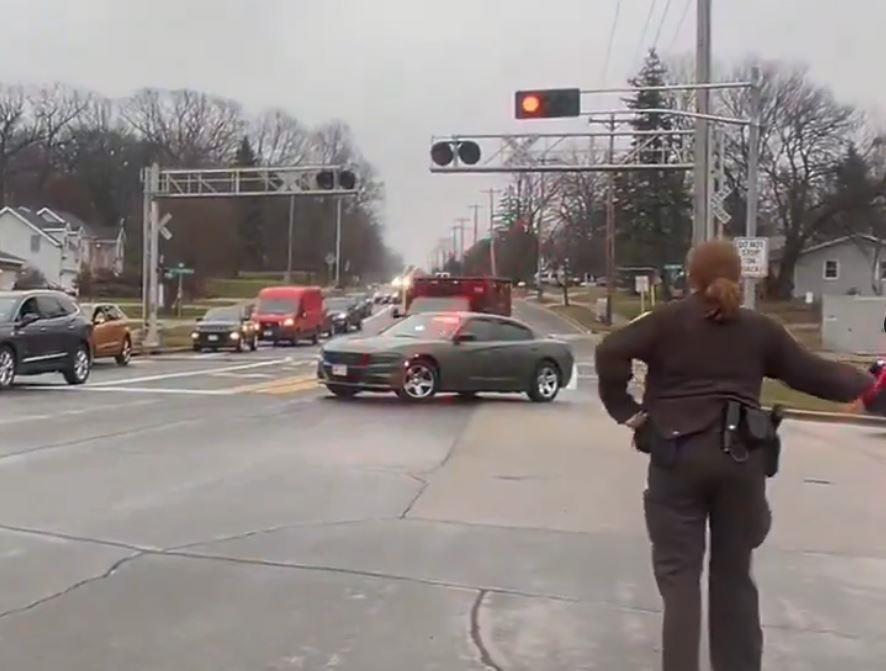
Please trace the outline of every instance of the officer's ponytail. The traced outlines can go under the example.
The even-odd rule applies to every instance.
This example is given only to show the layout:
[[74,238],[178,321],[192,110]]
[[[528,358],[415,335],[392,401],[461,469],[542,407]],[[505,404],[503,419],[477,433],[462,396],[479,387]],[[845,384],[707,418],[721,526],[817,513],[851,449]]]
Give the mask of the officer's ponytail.
[[689,253],[689,275],[692,286],[710,307],[706,314],[708,318],[718,322],[730,320],[738,314],[743,299],[739,282],[741,271],[741,260],[735,248],[730,242],[718,240],[700,244]]

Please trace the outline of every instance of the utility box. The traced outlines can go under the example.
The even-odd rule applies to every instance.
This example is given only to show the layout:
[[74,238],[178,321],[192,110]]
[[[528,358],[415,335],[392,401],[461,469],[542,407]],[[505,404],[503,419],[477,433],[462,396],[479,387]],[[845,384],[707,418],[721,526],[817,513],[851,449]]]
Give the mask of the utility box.
[[846,296],[834,296],[824,295],[822,301],[822,344],[825,350],[847,353],[872,353],[879,354],[886,353],[886,333],[884,333],[884,321],[886,321],[886,297]]

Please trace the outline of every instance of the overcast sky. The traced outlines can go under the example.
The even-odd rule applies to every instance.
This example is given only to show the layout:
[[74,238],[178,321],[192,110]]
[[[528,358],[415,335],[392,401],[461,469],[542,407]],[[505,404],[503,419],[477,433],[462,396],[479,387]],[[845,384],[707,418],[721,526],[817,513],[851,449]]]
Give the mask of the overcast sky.
[[[58,80],[118,97],[145,86],[199,89],[236,99],[252,110],[279,105],[310,125],[338,117],[350,123],[365,154],[378,168],[387,186],[386,222],[388,242],[412,261],[423,261],[435,240],[448,234],[455,217],[469,216],[468,205],[487,201],[480,191],[497,183],[492,177],[431,175],[428,171],[429,138],[433,134],[547,129],[573,131],[587,128],[578,120],[518,123],[511,119],[515,89],[548,86],[600,86],[617,0],[63,0],[0,0],[4,27],[0,48],[0,81],[44,84]],[[832,86],[840,97],[867,107],[886,108],[883,66],[886,5],[879,0],[714,0],[713,33],[715,60],[725,63],[752,54],[810,64],[815,77]],[[621,84],[636,68],[641,52],[656,40],[664,54],[688,52],[694,47],[694,0],[680,25],[688,0],[622,0],[606,84]],[[641,37],[652,2],[655,9],[642,43]]]

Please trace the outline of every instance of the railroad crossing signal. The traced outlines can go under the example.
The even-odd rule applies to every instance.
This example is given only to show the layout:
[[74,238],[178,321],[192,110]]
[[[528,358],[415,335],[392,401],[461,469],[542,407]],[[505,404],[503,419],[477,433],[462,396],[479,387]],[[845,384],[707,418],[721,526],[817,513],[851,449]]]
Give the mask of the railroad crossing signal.
[[580,115],[580,90],[576,88],[567,88],[565,89],[549,89],[529,91],[517,91],[515,97],[515,115],[517,119],[577,117]]
[[356,176],[351,170],[342,170],[338,171],[332,170],[321,170],[316,175],[315,180],[318,189],[325,190],[334,190],[338,185],[338,188],[349,191],[353,190],[356,186]]
[[446,166],[456,161],[465,165],[474,165],[479,162],[481,155],[481,151],[477,142],[471,141],[462,141],[454,140],[452,141],[442,141],[434,143],[431,148],[431,158],[433,163],[439,166]]

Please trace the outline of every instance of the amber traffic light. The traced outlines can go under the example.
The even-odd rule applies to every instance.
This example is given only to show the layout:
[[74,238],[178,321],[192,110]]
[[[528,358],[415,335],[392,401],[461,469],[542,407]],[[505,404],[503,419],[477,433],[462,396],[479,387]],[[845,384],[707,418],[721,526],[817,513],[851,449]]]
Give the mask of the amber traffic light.
[[515,115],[517,119],[576,117],[580,115],[580,91],[577,87],[567,89],[552,89],[529,91],[517,91],[515,98]]

